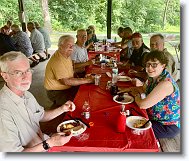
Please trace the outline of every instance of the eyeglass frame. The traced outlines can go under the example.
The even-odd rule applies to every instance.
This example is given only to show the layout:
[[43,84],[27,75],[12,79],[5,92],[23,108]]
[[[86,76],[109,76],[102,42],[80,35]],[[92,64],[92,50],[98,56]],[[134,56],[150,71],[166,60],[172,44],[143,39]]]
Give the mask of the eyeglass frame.
[[[24,72],[17,70],[16,70],[12,72],[4,72],[2,73],[6,73],[14,76],[18,78],[23,77],[24,74],[28,74],[26,75],[31,74],[32,74],[34,70],[30,68],[28,69]],[[16,72],[17,72],[17,73],[16,74]]]
[[[148,68],[151,66],[153,69],[157,68],[157,66],[161,63],[146,63],[145,67]],[[148,65],[147,66],[147,64],[148,64]]]

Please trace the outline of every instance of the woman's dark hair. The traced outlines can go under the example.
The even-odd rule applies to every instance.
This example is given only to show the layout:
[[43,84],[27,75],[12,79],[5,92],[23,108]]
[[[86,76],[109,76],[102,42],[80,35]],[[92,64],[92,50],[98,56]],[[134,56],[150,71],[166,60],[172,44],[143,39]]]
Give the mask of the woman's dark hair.
[[146,54],[144,58],[144,66],[149,60],[153,61],[157,61],[158,60],[161,64],[165,64],[167,67],[168,63],[168,58],[165,52],[156,50],[152,51]]
[[124,30],[124,28],[123,27],[119,27],[117,31],[118,33],[122,33]]

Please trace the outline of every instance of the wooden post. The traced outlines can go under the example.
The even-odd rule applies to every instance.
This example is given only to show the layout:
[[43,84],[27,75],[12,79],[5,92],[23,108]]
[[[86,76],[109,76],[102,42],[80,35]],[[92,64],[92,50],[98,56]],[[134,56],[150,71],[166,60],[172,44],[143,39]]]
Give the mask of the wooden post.
[[26,27],[25,18],[24,11],[23,0],[18,0],[19,6],[19,14],[18,12],[19,16],[19,20],[22,26],[22,29],[25,33],[26,31]]
[[112,9],[112,0],[107,0],[108,3],[107,8],[107,38],[110,39],[111,39],[111,23]]

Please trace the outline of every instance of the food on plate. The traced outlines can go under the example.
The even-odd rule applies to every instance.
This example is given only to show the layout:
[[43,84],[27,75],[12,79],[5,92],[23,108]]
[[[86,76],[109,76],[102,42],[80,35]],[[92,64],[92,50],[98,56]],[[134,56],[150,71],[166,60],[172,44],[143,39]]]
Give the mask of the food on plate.
[[124,103],[128,102],[131,102],[132,101],[132,97],[127,97],[128,95],[128,93],[122,93],[118,95],[116,99],[117,101],[122,102],[126,102]]
[[124,95],[123,94],[119,94],[117,98],[115,99],[118,101],[123,101],[124,99]]
[[133,124],[133,127],[138,128],[144,125],[146,121],[147,120],[142,119],[138,119],[140,120],[136,120]]
[[75,131],[80,129],[81,128],[82,128],[81,124],[78,122],[69,122],[71,123],[62,124],[60,127],[60,131],[63,132],[69,131],[73,129]]

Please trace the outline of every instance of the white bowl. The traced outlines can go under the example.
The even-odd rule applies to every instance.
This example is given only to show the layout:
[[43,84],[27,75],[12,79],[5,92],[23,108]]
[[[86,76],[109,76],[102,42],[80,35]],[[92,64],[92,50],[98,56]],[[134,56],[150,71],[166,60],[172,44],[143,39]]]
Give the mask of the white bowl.
[[[80,123],[81,126],[82,124],[82,128],[80,128],[80,129],[76,131],[70,130],[70,132],[71,132],[73,136],[77,136],[83,133],[87,128],[87,126],[80,121],[78,120]],[[61,123],[57,126],[57,132],[61,132],[63,131],[60,131],[60,127],[64,124],[75,122],[74,120],[68,120],[66,121],[65,121]]]
[[142,121],[144,125],[144,123],[148,120],[144,117],[140,116],[130,116],[128,117],[127,117],[126,121],[126,125],[130,128],[134,130],[145,130],[149,129],[152,125],[150,121],[146,124],[144,128],[138,128],[133,126],[138,122]]

